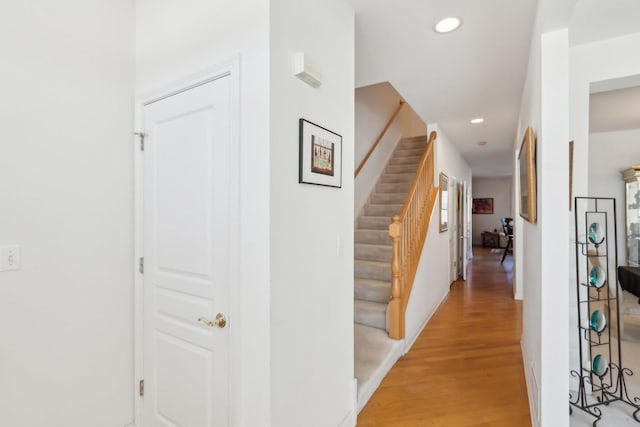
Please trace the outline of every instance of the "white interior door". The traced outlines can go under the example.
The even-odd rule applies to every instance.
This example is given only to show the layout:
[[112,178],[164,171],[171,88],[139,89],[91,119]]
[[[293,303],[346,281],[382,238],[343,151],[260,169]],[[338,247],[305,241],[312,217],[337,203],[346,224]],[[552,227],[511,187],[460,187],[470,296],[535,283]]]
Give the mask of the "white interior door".
[[144,277],[143,356],[144,394],[142,408],[144,427],[168,426],[175,427],[220,427],[229,425],[229,325],[206,323],[215,320],[217,314],[228,315],[229,303],[230,183],[231,101],[231,78],[227,75],[143,106],[145,141],[143,167]]

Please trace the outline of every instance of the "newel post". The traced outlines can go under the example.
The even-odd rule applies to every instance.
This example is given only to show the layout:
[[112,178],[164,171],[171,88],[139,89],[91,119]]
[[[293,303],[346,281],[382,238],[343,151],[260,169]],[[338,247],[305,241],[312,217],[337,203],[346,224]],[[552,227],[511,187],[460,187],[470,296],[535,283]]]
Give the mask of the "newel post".
[[400,339],[404,338],[404,315],[402,311],[402,299],[401,268],[400,240],[402,229],[402,225],[399,214],[392,217],[392,222],[389,227],[389,232],[392,242],[391,281],[391,299],[388,310],[389,336],[394,339]]

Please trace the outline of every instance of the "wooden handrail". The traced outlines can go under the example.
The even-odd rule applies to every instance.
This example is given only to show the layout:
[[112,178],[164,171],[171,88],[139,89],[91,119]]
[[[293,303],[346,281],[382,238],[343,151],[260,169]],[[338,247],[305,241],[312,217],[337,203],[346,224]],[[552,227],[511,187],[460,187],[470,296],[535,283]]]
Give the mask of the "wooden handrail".
[[389,227],[389,234],[392,240],[391,283],[391,298],[388,310],[388,317],[389,337],[396,339],[402,339],[405,335],[405,312],[427,233],[429,222],[437,196],[438,190],[434,185],[434,145],[437,133],[431,132],[427,146],[424,152],[402,209],[401,213],[392,217],[392,222]]
[[376,140],[372,146],[369,150],[364,158],[356,169],[354,177],[357,177],[359,173],[362,169],[388,130],[399,114],[402,108],[405,104],[406,101],[400,100],[399,104],[394,113],[389,120]]

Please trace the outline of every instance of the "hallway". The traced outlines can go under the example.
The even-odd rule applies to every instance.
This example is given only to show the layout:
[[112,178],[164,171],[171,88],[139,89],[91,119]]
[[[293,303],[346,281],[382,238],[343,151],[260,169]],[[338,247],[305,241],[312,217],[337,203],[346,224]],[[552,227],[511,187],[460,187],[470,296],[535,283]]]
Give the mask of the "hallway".
[[409,353],[398,361],[358,417],[358,427],[463,427],[467,426],[498,427],[520,427],[531,426],[520,345],[522,304],[512,298],[512,257],[508,256],[503,265],[499,264],[503,254],[474,246],[474,260],[470,263],[467,281],[456,281],[451,287],[450,294],[433,316]]

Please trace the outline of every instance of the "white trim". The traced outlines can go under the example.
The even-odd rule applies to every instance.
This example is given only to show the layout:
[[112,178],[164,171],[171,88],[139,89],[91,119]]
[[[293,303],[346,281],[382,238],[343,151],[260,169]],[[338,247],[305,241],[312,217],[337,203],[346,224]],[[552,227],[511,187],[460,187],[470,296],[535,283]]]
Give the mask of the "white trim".
[[422,333],[424,329],[433,316],[438,310],[444,302],[448,296],[450,292],[450,285],[445,291],[435,309],[430,313],[427,316],[423,323],[414,336],[410,341],[405,337],[403,343],[407,343],[404,349],[402,354],[403,356],[409,352],[416,341]]
[[352,401],[352,407],[342,420],[338,425],[338,427],[355,427],[357,423],[357,410],[356,412],[357,404],[357,378],[353,378],[351,383]]
[[339,424],[338,427],[355,427],[356,425],[355,417],[354,416],[355,412],[354,410],[350,410]]
[[[528,361],[524,347],[523,340],[520,344],[523,362],[523,366],[524,370],[527,389],[527,393],[530,411],[532,426],[540,426],[540,411],[539,407],[540,399],[540,391],[535,378],[535,374],[533,370],[533,364]],[[538,396],[534,396],[534,391]]]
[[[142,427],[142,403],[138,387],[143,375],[143,303],[144,299],[143,286],[143,278],[139,271],[138,261],[144,252],[143,242],[143,159],[139,144],[139,136],[133,135],[133,144],[132,144],[134,163],[134,255],[133,263],[134,279],[134,311],[133,315],[134,323],[134,341],[133,345],[134,351],[134,376],[132,386],[134,390],[134,425]],[[138,132],[142,126],[142,104],[136,97],[134,109],[134,128]]]
[[[229,206],[231,222],[229,226],[230,240],[230,272],[229,311],[228,315],[230,328],[240,323],[234,316],[240,316],[239,248],[240,226],[239,221],[239,203],[240,155],[239,151],[240,131],[239,97],[240,93],[240,55],[238,54],[232,58],[145,94],[135,99],[134,114],[134,123],[136,132],[142,131],[143,119],[143,106],[225,76],[231,78],[232,91],[231,110],[231,123],[230,170],[231,182]],[[143,426],[142,413],[142,401],[138,391],[138,385],[143,373],[143,275],[139,273],[138,260],[144,255],[143,240],[143,154],[139,148],[139,138],[134,135],[134,255],[134,366],[134,422],[132,426]],[[240,359],[240,340],[233,337],[239,337],[239,327],[230,334],[229,342],[230,348],[229,362],[230,366],[229,396],[230,402],[229,413],[230,425],[232,425],[236,407],[234,396],[235,386],[239,381],[240,371],[236,369],[233,362]]]

